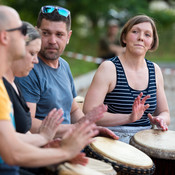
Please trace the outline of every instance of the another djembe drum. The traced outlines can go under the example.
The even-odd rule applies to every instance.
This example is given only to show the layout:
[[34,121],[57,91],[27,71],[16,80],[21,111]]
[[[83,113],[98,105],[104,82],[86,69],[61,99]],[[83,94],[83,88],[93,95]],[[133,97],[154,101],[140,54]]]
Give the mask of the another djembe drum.
[[92,158],[88,158],[88,164],[85,166],[91,169],[95,170],[99,172],[101,172],[106,175],[117,175],[117,173],[113,168],[111,165],[99,160]]
[[58,175],[106,175],[102,173],[92,169],[85,166],[83,166],[79,164],[64,163],[64,164],[59,165],[58,168]]
[[154,163],[155,163],[156,169],[154,174],[157,175],[175,175],[175,131],[169,131],[171,130],[165,131],[164,131],[156,129],[151,129],[147,130],[144,130],[137,133],[131,138],[130,144],[142,151],[144,152],[151,157]]
[[[99,160],[87,157],[88,161],[88,162],[85,166],[78,164],[65,163],[57,165],[54,165],[48,166],[46,170],[45,171],[45,175],[63,175],[67,174],[72,175],[87,175],[85,174],[92,175],[117,175],[117,173],[113,168],[111,165]],[[89,173],[91,174],[88,174]]]

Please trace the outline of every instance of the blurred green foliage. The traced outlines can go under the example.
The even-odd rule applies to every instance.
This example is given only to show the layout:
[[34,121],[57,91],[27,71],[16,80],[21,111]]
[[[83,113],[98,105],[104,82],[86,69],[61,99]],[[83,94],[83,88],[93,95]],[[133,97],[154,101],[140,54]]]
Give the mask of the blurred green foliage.
[[[175,35],[174,37],[175,29],[175,10],[165,10],[153,11],[149,10],[149,3],[153,0],[88,0],[27,0],[0,0],[0,4],[8,5],[14,8],[18,11],[20,15],[22,20],[28,21],[34,25],[36,25],[36,20],[41,6],[46,5],[58,5],[66,8],[71,11],[72,22],[72,26],[73,34],[70,42],[65,51],[70,51],[77,52],[88,55],[97,56],[97,47],[100,36],[106,32],[106,27],[105,22],[110,18],[118,18],[122,26],[130,17],[135,15],[142,14],[146,14],[150,16],[155,19],[160,39],[160,45],[157,51],[152,53],[147,54],[148,58],[153,58],[154,60],[165,61],[175,61],[175,51],[174,47],[175,43]],[[165,0],[170,3],[174,0]],[[80,63],[79,60],[77,64],[84,64]],[[71,65],[73,64],[71,61]],[[83,66],[79,66],[79,68]]]

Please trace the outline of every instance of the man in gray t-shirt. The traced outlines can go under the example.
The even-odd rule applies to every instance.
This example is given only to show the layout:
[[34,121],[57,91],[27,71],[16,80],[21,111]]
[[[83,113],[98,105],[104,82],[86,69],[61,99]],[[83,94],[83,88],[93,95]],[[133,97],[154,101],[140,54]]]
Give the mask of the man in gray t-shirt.
[[23,94],[25,98],[28,103],[36,103],[36,110],[35,117],[39,119],[43,120],[53,108],[57,108],[58,109],[62,108],[64,112],[63,116],[64,118],[63,124],[70,124],[71,122],[71,116],[70,116],[73,99],[74,98],[76,97],[76,93],[72,75],[70,71],[70,69],[68,63],[60,57],[59,60],[59,68],[53,68],[49,66],[42,61],[43,60],[39,58],[39,63],[35,65],[28,76],[23,78],[19,78],[18,81],[20,84],[22,91]]
[[[42,43],[41,45],[41,49],[38,55],[39,59],[39,63],[35,65],[33,69],[27,77],[17,79],[21,87],[22,93],[30,109],[32,117],[32,125],[31,132],[37,132],[41,124],[41,120],[38,119],[44,119],[52,108],[62,108],[64,113],[64,120],[63,124],[59,127],[57,136],[61,136],[71,127],[75,127],[74,123],[78,124],[82,119],[84,115],[82,111],[75,100],[76,93],[71,72],[68,64],[65,60],[60,57],[69,41],[72,33],[71,26],[71,18],[70,13],[68,10],[61,7],[53,6],[44,6],[39,13],[37,22],[37,26],[41,34]],[[85,115],[93,122],[102,117],[103,112],[99,110],[95,112],[97,114],[92,113]],[[104,135],[109,135],[114,138],[118,139],[117,138],[114,133],[110,132],[107,128],[98,127],[99,131]]]

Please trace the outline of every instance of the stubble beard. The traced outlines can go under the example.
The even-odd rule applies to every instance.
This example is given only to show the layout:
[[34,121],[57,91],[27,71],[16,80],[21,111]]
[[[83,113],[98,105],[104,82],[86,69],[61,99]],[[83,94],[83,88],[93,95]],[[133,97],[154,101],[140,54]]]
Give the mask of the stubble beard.
[[46,51],[40,50],[39,55],[43,57],[44,59],[49,60],[56,60],[60,57],[59,53],[49,53]]

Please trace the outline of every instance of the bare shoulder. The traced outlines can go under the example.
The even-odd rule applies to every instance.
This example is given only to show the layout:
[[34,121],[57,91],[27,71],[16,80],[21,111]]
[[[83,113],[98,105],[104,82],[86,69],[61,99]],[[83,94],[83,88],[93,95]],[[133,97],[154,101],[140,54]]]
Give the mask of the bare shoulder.
[[110,72],[115,70],[115,66],[113,62],[111,61],[105,61],[102,63],[101,64],[98,69],[98,70],[103,71],[105,72],[103,73],[105,73],[109,72],[110,74]]
[[156,74],[162,74],[161,72],[161,68],[158,66],[159,65],[153,62],[155,68]]
[[164,81],[163,78],[162,72],[160,67],[155,63],[153,63],[155,68],[156,80],[157,87],[158,86],[161,84],[162,85]]
[[96,75],[98,78],[100,77],[104,80],[108,82],[110,82],[114,80],[112,79],[116,77],[113,77],[117,75],[115,75],[116,69],[114,63],[110,61],[105,61],[102,63],[101,64],[97,70]]
[[109,92],[115,87],[116,81],[116,68],[113,62],[111,61],[104,61],[99,67],[97,71],[96,78],[102,82],[106,85],[107,85],[108,89],[108,93]]

